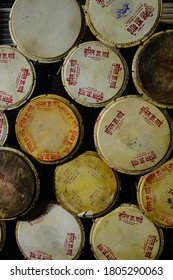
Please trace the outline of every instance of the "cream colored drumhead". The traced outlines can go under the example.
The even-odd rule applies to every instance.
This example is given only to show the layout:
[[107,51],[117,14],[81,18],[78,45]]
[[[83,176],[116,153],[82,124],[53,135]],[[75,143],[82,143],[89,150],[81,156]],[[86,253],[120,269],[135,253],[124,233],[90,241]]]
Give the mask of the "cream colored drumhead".
[[149,100],[159,107],[168,108],[173,108],[173,81],[172,77],[173,61],[173,52],[172,48],[173,40],[173,30],[167,30],[160,32],[156,33],[147,40],[143,45],[139,47],[133,59],[132,70],[132,75],[134,83],[139,93],[143,95],[143,97]]
[[162,251],[164,242],[162,230],[158,228],[149,220],[144,216],[137,206],[124,204],[118,207],[108,214],[100,218],[96,219],[91,228],[90,235],[90,242],[91,248],[96,259],[103,260],[144,260],[157,259],[160,255]]
[[77,157],[69,162],[59,166],[55,169],[54,180],[54,184],[55,194],[57,199],[60,203],[63,206],[69,211],[81,217],[87,217],[91,218],[94,216],[102,215],[116,202],[119,192],[120,188],[119,183],[117,176],[113,171],[107,164],[103,162],[96,152],[87,151],[87,152],[81,154]]
[[130,47],[139,44],[147,38],[153,33],[157,26],[159,22],[160,18],[162,14],[162,0],[152,0],[148,1],[144,0],[131,0],[127,1],[117,0],[86,0],[85,11],[86,15],[86,19],[88,23],[90,29],[97,38],[101,41],[111,46],[124,47]]
[[36,79],[36,75],[35,70],[31,62],[24,57],[16,48],[4,45],[0,45],[0,73],[1,77],[0,82],[0,109],[3,110],[13,109],[23,104],[31,95],[35,87]]
[[68,94],[77,102],[85,106],[94,107],[99,107],[103,106],[111,100],[114,99],[122,94],[127,84],[128,78],[128,67],[125,60],[117,49],[112,49],[98,41],[90,41],[81,44],[77,47],[73,49],[68,55],[65,60],[62,69],[62,80],[65,88]]
[[19,248],[25,257],[26,259],[37,260],[64,260],[77,259],[81,253],[85,242],[85,238],[84,231],[81,221],[76,217],[71,214],[57,204],[53,203],[49,204],[44,213],[40,216],[32,220],[26,221],[18,221],[16,227],[16,238]]
[[94,139],[96,148],[101,157],[113,168],[121,172],[129,174],[143,174],[155,168],[168,158],[172,150],[172,121],[167,113],[147,101],[136,95],[131,95],[119,98],[114,102],[109,103],[100,113],[97,119],[94,130]]
[[4,221],[0,221],[0,252],[2,250],[5,242],[6,236],[6,225]]
[[146,216],[156,224],[163,227],[168,227],[173,228],[173,159],[171,159],[165,163],[155,170],[141,177],[138,183],[137,193],[137,197],[139,205],[141,209],[146,215]]
[[12,39],[14,43],[21,52],[32,60],[41,62],[42,63],[49,63],[56,62],[66,55],[66,54],[81,38],[81,34],[83,27],[83,21],[80,7],[77,0],[38,0],[34,1],[26,0],[16,0],[13,5],[10,14],[9,28]]
[[0,146],[4,146],[3,145],[5,142],[7,138],[9,129],[9,126],[7,118],[4,112],[2,111],[0,111]]
[[15,149],[6,147],[0,147],[0,157],[1,161],[0,168],[0,219],[6,220],[10,219],[14,219],[24,215],[34,206],[39,196],[40,184],[39,178],[37,172],[31,162],[26,158],[24,154]]
[[57,95],[51,94],[46,95],[41,95],[34,98],[23,107],[18,114],[16,121],[16,133],[17,139],[22,149],[29,154],[34,158],[42,163],[48,164],[58,163],[66,160],[73,155],[73,154],[79,147],[81,143],[83,136],[83,127],[81,117],[79,113],[75,107],[67,100]]

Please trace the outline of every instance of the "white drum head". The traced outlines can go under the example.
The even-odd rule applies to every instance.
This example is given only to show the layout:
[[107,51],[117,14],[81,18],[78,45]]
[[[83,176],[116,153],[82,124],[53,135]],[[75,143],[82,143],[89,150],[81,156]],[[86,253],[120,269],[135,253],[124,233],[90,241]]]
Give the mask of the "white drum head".
[[34,61],[37,61],[43,63],[51,63],[59,61],[80,39],[81,35],[81,31],[83,28],[83,21],[80,6],[76,0],[38,0],[34,1],[26,0],[27,1],[20,0],[16,0],[11,9],[9,25],[12,39],[17,48],[27,57]]

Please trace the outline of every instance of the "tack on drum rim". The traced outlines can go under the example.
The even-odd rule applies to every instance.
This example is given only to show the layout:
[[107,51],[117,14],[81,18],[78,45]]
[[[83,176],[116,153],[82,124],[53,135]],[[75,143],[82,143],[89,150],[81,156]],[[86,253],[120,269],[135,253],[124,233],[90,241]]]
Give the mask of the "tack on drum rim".
[[43,213],[34,219],[22,221],[17,221],[16,226],[16,238],[17,244],[19,248],[25,259],[32,260],[73,260],[78,259],[82,252],[85,244],[85,234],[83,226],[81,220],[77,216],[73,215],[67,211],[61,206],[56,203],[57,202],[51,201],[47,206]]
[[0,146],[3,146],[6,141],[7,137],[8,137],[9,129],[9,125],[6,115],[3,111],[0,111]]
[[81,218],[91,218],[95,217],[102,216],[111,210],[117,202],[118,200],[121,189],[120,179],[116,172],[111,169],[99,156],[97,152],[89,151],[85,151],[70,161],[55,168],[53,182],[54,180],[54,191],[57,201],[66,209],[73,214],[78,216]]
[[36,82],[36,72],[34,67],[31,61],[26,58],[21,52],[14,47],[5,45],[0,45],[0,72],[1,76],[0,85],[0,110],[10,110],[15,109],[22,105],[29,99],[33,92],[35,88]]
[[95,258],[99,260],[150,260],[159,259],[163,249],[164,245],[164,237],[162,229],[158,227],[145,216],[136,204],[127,204],[125,203],[120,205],[112,211],[104,216],[96,219],[91,227],[89,239],[91,249]]
[[6,221],[0,220],[0,253],[3,249],[6,238],[6,226],[5,222]]
[[98,41],[89,41],[79,44],[77,47],[73,48],[65,58],[61,72],[62,81],[65,89],[71,98],[80,104],[89,107],[102,107],[112,100],[120,96],[124,91],[128,83],[129,73],[127,64],[124,58],[118,49],[110,47]]
[[52,0],[50,5],[47,5],[47,0],[38,0],[33,2],[32,4],[30,0],[23,1],[21,0],[16,0],[11,9],[9,23],[9,28],[12,40],[19,50],[27,57],[35,62],[44,63],[55,63],[61,60],[66,56],[70,49],[79,43],[84,33],[85,27],[83,12],[81,6],[77,0]]
[[154,223],[159,226],[163,228],[168,228],[173,229],[173,190],[172,186],[173,172],[173,159],[171,158],[154,171],[148,173],[143,176],[141,176],[138,182],[137,189],[137,198],[138,204],[140,208],[147,217],[149,219]]
[[[37,171],[34,166],[28,158],[21,152],[14,148],[8,147],[0,147],[0,155],[1,159],[0,172],[0,220],[11,220],[23,217],[31,211],[35,206],[38,200],[40,192],[40,180]],[[28,186],[28,181],[30,183]]]
[[84,128],[81,115],[75,106],[68,100],[56,94],[44,94],[33,98],[19,112],[16,119],[15,132],[20,147],[37,161],[43,164],[60,164],[70,159],[75,154],[82,144],[84,133]]
[[167,112],[147,101],[138,95],[126,95],[128,96],[118,98],[105,106],[100,113],[97,118],[94,129],[94,141],[96,149],[103,160],[114,169],[125,174],[138,175],[146,173],[156,168],[166,161],[172,152],[173,134],[172,120]]
[[143,45],[139,46],[134,56],[132,64],[132,76],[135,86],[139,93],[144,98],[159,107],[167,109],[173,109],[173,98],[172,91],[173,93],[172,74],[172,69],[173,65],[172,54],[173,30],[165,30],[156,33],[144,42]]
[[115,47],[122,48],[126,48],[134,46],[139,44],[147,39],[154,32],[160,21],[162,14],[162,1],[160,0],[155,1],[155,0],[148,1],[142,0],[134,0],[126,1],[116,0],[111,1],[107,0],[86,0],[85,9],[85,14],[86,20],[91,31],[95,36],[99,40],[108,45]]

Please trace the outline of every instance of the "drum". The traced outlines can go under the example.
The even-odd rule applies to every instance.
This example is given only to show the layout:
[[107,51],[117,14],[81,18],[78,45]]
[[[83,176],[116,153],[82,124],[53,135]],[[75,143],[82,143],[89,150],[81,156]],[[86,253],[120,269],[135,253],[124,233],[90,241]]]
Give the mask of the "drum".
[[157,227],[149,220],[145,217],[140,209],[136,205],[122,204],[121,205],[108,214],[100,218],[96,219],[91,228],[90,235],[90,243],[91,249],[96,259],[101,260],[149,260],[158,259],[162,252],[164,244],[163,233],[161,229]]
[[46,95],[39,95],[28,102],[19,112],[17,116],[15,130],[17,139],[22,149],[36,160],[44,164],[56,164],[61,163],[69,159],[77,151],[81,144],[83,139],[83,125],[81,116],[74,105],[64,98],[54,94],[48,94]]
[[7,110],[14,109],[20,106],[25,102],[26,102],[33,92],[35,87],[36,81],[36,75],[34,67],[32,63],[26,58],[14,47],[4,45],[0,45],[0,72],[1,76],[0,85],[0,110]]
[[11,8],[9,24],[9,28],[12,40],[19,50],[27,57],[34,61],[37,61],[41,63],[52,63],[57,62],[65,56],[71,48],[77,44],[81,39],[84,32],[84,21],[81,8],[77,0],[51,0],[48,5],[47,0],[40,0],[32,1],[28,0],[24,1],[20,0],[16,0]]
[[5,142],[8,136],[9,128],[9,126],[7,118],[4,112],[2,111],[0,111],[0,146],[4,146],[3,145]]
[[169,228],[173,228],[173,190],[172,186],[173,178],[173,158],[164,163],[160,167],[153,171],[141,177],[138,183],[137,190],[137,198],[139,206],[146,216],[152,221],[159,226]]
[[159,22],[162,15],[162,0],[152,0],[148,1],[142,0],[131,0],[127,1],[117,0],[86,0],[85,9],[85,14],[86,20],[91,31],[95,35],[97,39],[108,45],[112,46],[116,46],[119,48],[131,47],[141,43],[149,37],[155,30]]
[[4,221],[0,220],[0,252],[1,252],[4,246],[4,245],[6,238],[6,225]]
[[85,236],[83,227],[80,219],[74,216],[60,206],[55,203],[50,203],[47,207],[43,214],[34,219],[26,221],[18,221],[16,225],[16,238],[19,248],[26,259],[35,260],[67,260],[78,259],[83,249],[85,242]]
[[56,198],[59,203],[70,212],[82,218],[91,218],[102,215],[109,211],[117,201],[119,196],[120,188],[120,184],[119,179],[116,173],[100,158],[96,152],[87,151],[70,161],[66,163],[56,167],[54,175],[54,189]]
[[159,108],[137,95],[126,95],[128,96],[118,98],[115,102],[111,102],[106,106],[102,110],[98,116],[94,129],[94,138],[95,146],[99,154],[108,165],[118,171],[126,174],[137,175],[146,173],[156,168],[164,162],[169,156],[172,151],[172,139],[173,135],[172,131],[172,121],[167,112]]
[[173,58],[172,60],[173,54],[172,46],[173,42],[173,30],[166,30],[154,34],[138,48],[134,56],[132,66],[132,77],[135,85],[139,93],[146,99],[150,101],[154,104],[159,107],[170,109],[173,108],[173,83],[172,78]]
[[36,170],[33,165],[30,161],[24,154],[13,148],[5,147],[0,147],[0,156],[1,160],[0,169],[0,220],[10,220],[15,219],[28,214],[30,210],[34,207],[38,199],[40,190],[40,182],[39,177]]
[[85,106],[92,107],[99,107],[103,106],[111,100],[116,98],[122,94],[127,84],[129,75],[128,71],[128,67],[126,61],[117,49],[113,49],[97,41],[89,41],[79,45],[78,47],[72,49],[65,59],[61,72],[62,80],[64,87],[69,95],[73,99],[77,102]]

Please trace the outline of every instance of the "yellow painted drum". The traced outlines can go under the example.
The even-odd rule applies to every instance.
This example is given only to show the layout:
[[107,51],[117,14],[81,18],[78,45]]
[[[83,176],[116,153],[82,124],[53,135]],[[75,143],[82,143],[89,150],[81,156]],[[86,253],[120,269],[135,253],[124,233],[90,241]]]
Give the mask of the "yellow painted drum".
[[4,246],[4,245],[6,238],[6,225],[4,221],[0,220],[0,252],[1,252]]
[[96,219],[91,228],[90,235],[90,243],[91,249],[96,259],[101,260],[149,260],[158,259],[162,252],[164,243],[163,234],[162,230],[154,225],[152,222],[145,217],[140,209],[135,205],[121,204],[121,205],[108,214],[100,218]]
[[81,116],[74,105],[64,98],[53,94],[48,94],[46,95],[41,95],[34,98],[23,107],[18,114],[16,121],[16,136],[21,148],[39,162],[45,164],[49,164],[62,163],[71,157],[77,150],[80,146],[83,138],[83,125]]
[[16,225],[16,238],[19,248],[26,259],[35,260],[67,260],[78,259],[83,249],[85,242],[85,236],[83,226],[79,218],[74,216],[60,206],[54,203],[50,203],[47,207],[43,214],[36,218],[31,220],[25,221],[18,221]]
[[12,40],[17,47],[25,56],[34,61],[37,61],[41,63],[53,63],[58,61],[64,57],[72,47],[76,45],[80,41],[84,31],[84,22],[81,8],[77,0],[52,0],[48,2],[47,0],[38,0],[34,1],[26,0],[16,0],[11,8],[9,24],[9,28]]
[[94,140],[97,151],[105,162],[111,167],[120,172],[134,175],[146,173],[156,168],[164,162],[169,156],[172,150],[172,120],[166,111],[162,110],[151,103],[136,95],[128,95],[130,96],[120,97],[114,102],[110,102],[100,113],[97,119],[94,130]]
[[137,190],[137,198],[139,206],[146,216],[156,224],[162,227],[173,228],[173,186],[172,188],[173,180],[173,159],[170,159],[158,168],[155,170],[141,177],[138,183]]
[[97,41],[89,41],[79,45],[70,52],[65,59],[64,62],[61,73],[63,85],[69,95],[73,99],[77,102],[85,106],[92,107],[99,107],[103,106],[113,99],[114,99],[121,95],[125,89],[127,84],[129,75],[128,68],[127,64],[124,58],[121,54],[117,49],[113,49]]
[[132,66],[132,77],[135,85],[138,91],[145,99],[149,100],[157,106],[160,107],[169,109],[173,108],[173,82],[172,78],[173,60],[173,51],[172,47],[173,43],[173,30],[166,30],[154,34],[138,48],[134,56]]
[[62,165],[56,167],[54,175],[54,189],[56,197],[59,203],[66,209],[74,214],[84,218],[90,218],[102,215],[109,211],[117,201],[119,195],[120,189],[120,184],[119,179],[117,175],[99,156],[96,152],[87,151],[70,161]]
[[117,0],[86,0],[85,9],[86,20],[91,31],[96,37],[98,39],[104,43],[111,46],[116,46],[120,48],[131,47],[141,43],[149,37],[155,30],[160,20],[162,13],[162,0],[152,0],[148,1],[144,0],[131,0],[127,1]]
[[0,146],[4,146],[3,145],[5,142],[8,136],[9,128],[9,126],[7,118],[4,112],[2,111],[0,111]]
[[35,168],[28,158],[24,154],[13,148],[5,147],[0,147],[0,157],[1,161],[0,168],[0,220],[10,220],[18,218],[28,213],[35,205],[38,199],[40,190],[40,182],[39,177]]
[[33,92],[35,87],[36,81],[36,75],[34,67],[32,63],[26,58],[14,47],[4,45],[0,45],[0,73],[1,77],[0,82],[0,110],[7,110],[14,109],[20,106],[25,102],[26,102]]

